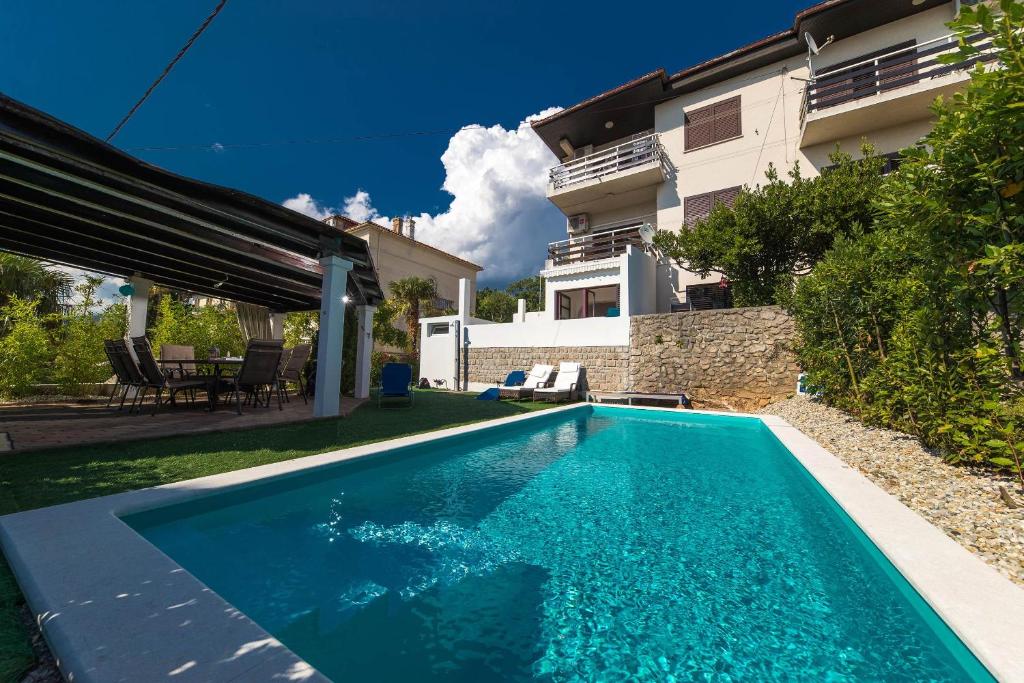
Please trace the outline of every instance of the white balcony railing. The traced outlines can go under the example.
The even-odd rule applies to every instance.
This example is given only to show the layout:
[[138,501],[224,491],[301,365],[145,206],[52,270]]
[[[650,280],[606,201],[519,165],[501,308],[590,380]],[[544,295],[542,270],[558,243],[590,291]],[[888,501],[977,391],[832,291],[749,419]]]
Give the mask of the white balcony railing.
[[986,34],[978,34],[970,37],[967,41],[980,52],[965,61],[952,64],[944,64],[939,57],[956,49],[958,45],[958,35],[951,34],[880,55],[873,56],[839,68],[829,69],[816,74],[808,83],[805,91],[803,115],[911,85],[968,68],[979,62],[988,62],[996,58],[991,42]]
[[615,174],[653,162],[661,162],[662,152],[657,133],[652,133],[599,152],[576,159],[550,169],[549,180],[554,190],[560,190],[577,184]]
[[628,246],[639,246],[643,244],[639,231],[642,223],[621,227],[559,241],[548,243],[548,259],[556,266],[588,261],[600,260],[617,256],[625,253]]

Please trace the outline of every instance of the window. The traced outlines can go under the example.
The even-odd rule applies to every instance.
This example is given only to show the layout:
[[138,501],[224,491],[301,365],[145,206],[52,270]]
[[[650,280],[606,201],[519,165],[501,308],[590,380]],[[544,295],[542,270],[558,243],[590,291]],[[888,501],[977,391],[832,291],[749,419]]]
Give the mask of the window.
[[450,327],[449,323],[430,323],[427,330],[428,336],[445,335],[449,334]]
[[684,198],[684,225],[689,228],[693,227],[697,221],[706,218],[710,213],[712,208],[719,203],[731,208],[742,187],[738,186],[691,196]]
[[719,283],[709,284],[691,285],[686,287],[686,301],[689,310],[701,310],[731,308],[732,303],[730,286]]
[[684,147],[685,151],[690,151],[742,136],[741,118],[741,102],[740,95],[714,104],[685,112],[684,134],[685,138]]
[[619,285],[613,285],[601,287],[556,291],[556,319],[561,320],[595,317],[616,317],[619,313]]

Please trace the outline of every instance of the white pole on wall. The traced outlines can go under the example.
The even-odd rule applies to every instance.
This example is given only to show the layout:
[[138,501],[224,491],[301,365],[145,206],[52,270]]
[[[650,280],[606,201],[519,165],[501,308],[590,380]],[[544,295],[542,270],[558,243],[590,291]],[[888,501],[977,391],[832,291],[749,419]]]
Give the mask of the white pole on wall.
[[350,261],[334,255],[322,257],[320,261],[323,271],[316,380],[314,402],[314,417],[325,417],[338,416],[340,412],[340,396],[345,307],[344,298],[346,294],[348,272],[354,267]]
[[357,323],[358,329],[355,374],[355,388],[354,395],[356,399],[369,398],[371,357],[373,346],[373,319],[376,307],[367,305],[357,306]]

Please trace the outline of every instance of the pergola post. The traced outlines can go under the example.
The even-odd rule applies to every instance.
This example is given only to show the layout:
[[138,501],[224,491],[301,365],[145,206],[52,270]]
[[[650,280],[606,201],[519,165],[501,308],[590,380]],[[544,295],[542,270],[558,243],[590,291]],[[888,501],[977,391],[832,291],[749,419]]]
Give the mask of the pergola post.
[[353,263],[338,256],[330,255],[319,259],[323,272],[314,407],[314,417],[339,416],[340,410],[341,376],[345,310],[345,301],[348,273],[353,267]]
[[127,279],[134,291],[129,297],[127,309],[128,315],[128,338],[146,335],[147,321],[147,313],[149,293],[153,284],[151,280],[137,276],[133,276]]
[[376,307],[368,305],[359,305],[357,309],[357,317],[358,329],[355,374],[355,399],[369,398],[371,357],[373,346],[373,319]]
[[280,340],[284,339],[284,325],[286,313],[276,312],[272,312],[270,315],[271,339]]

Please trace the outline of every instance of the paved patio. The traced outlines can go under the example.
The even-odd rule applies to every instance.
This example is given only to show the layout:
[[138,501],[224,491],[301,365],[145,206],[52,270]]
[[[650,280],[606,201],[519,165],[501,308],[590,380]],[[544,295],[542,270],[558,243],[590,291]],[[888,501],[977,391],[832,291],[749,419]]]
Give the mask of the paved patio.
[[[82,444],[125,441],[207,432],[238,430],[267,425],[313,420],[313,401],[305,405],[300,398],[293,396],[281,411],[274,403],[271,408],[244,406],[239,416],[233,407],[219,406],[213,414],[202,409],[180,406],[163,408],[155,415],[151,415],[151,403],[138,415],[106,408],[106,399],[94,401],[63,401],[44,403],[0,405],[0,451],[17,452]],[[341,405],[341,415],[347,415],[365,400],[343,397]]]

